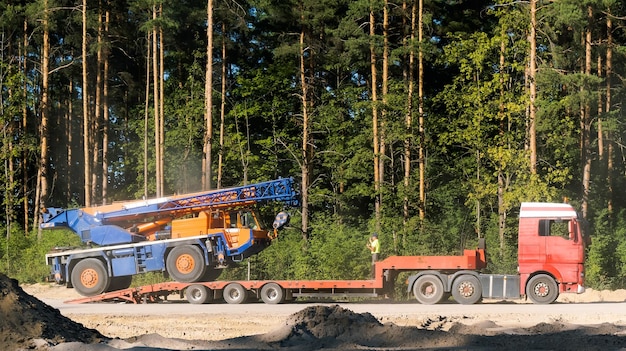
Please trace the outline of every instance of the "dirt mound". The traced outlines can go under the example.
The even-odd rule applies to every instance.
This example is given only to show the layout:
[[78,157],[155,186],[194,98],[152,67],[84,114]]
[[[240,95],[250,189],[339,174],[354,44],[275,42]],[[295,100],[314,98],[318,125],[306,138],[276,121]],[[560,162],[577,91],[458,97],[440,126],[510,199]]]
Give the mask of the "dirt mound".
[[[392,348],[409,344],[420,343],[429,347],[436,347],[447,344],[443,341],[452,337],[443,332],[398,326],[392,323],[383,324],[375,317],[369,313],[357,313],[339,306],[334,306],[316,306],[308,307],[292,315],[288,318],[284,327],[278,330],[261,336],[260,341],[282,349],[306,350],[331,349]],[[463,339],[466,336],[457,336]]]
[[63,342],[78,341],[76,342],[91,343],[97,342],[106,338],[96,330],[86,328],[81,324],[75,322],[61,315],[59,311],[51,307],[23,291],[16,280],[11,279],[0,273],[0,349],[7,350],[13,350],[23,348],[32,348],[36,346],[54,345]]

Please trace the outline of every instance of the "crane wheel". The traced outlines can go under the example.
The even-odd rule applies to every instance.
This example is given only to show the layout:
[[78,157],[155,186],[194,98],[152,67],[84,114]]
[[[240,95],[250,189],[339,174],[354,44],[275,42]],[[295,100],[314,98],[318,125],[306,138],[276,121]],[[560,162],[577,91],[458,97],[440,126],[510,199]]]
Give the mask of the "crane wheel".
[[129,288],[132,282],[132,276],[128,275],[130,276],[111,277],[111,281],[107,291],[114,291],[121,290]]
[[173,248],[168,255],[166,259],[166,270],[175,281],[188,283],[200,281],[205,273],[206,268],[203,255],[199,247],[192,245],[181,245]]
[[74,289],[80,294],[84,296],[91,296],[100,294],[106,292],[111,282],[103,262],[95,258],[88,258],[80,261],[73,267],[71,274],[71,279]]

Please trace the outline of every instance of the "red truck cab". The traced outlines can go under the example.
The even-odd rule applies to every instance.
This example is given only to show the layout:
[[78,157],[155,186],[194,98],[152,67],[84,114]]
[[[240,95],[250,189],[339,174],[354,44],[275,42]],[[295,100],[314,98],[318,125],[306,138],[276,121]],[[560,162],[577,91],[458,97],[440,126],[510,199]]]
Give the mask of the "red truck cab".
[[584,226],[582,220],[572,206],[566,203],[534,203],[528,202],[521,205],[520,212],[518,238],[518,269],[520,276],[520,294],[530,297],[534,302],[547,303],[554,301],[560,292],[573,292],[580,293],[584,292],[584,269],[585,247],[587,240],[584,233]]

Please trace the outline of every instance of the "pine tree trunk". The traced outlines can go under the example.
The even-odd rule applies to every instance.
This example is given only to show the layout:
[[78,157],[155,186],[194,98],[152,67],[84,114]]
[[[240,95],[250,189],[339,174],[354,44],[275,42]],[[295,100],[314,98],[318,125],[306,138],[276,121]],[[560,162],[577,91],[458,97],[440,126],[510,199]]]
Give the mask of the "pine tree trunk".
[[105,18],[104,34],[106,38],[104,47],[103,68],[103,119],[102,142],[102,201],[103,205],[107,205],[108,187],[108,143],[109,121],[108,91],[109,65],[109,33],[110,11],[106,8]]
[[[612,86],[611,82],[612,76],[612,48],[613,42],[612,27],[612,19],[610,15],[606,16],[607,38],[606,61],[606,102],[605,109],[607,116],[611,111],[611,92]],[[613,152],[612,132],[608,131],[607,134],[608,145],[607,146],[607,170],[608,196],[607,208],[609,215],[612,219],[613,209],[613,173],[614,169],[613,162]]]
[[[165,97],[164,92],[164,81],[165,73],[164,69],[165,65],[164,56],[164,38],[163,27],[159,25],[159,125],[158,129],[159,139],[159,153],[158,164],[160,197],[165,195],[165,172],[164,168],[165,156],[165,137],[164,126],[165,122],[164,107],[164,101]],[[159,11],[159,17],[163,18],[163,4],[161,1]]]
[[[498,222],[498,233],[500,248],[500,258],[504,255],[507,212],[504,199],[506,186],[504,170],[504,166],[502,162],[498,162],[497,175]],[[499,129],[500,140],[504,140],[505,128],[504,122],[505,118],[505,86],[506,82],[503,75],[502,75],[499,82],[500,86],[500,92],[499,115],[500,122]],[[505,61],[506,41],[502,39],[500,49],[499,72],[506,72]],[[506,32],[501,34],[506,37]],[[504,147],[504,145],[499,145],[500,147]]]
[[222,22],[222,54],[221,77],[221,95],[220,118],[220,128],[218,162],[217,189],[221,189],[222,185],[223,157],[224,152],[225,122],[226,98],[227,65],[226,62],[227,55],[226,48],[226,41],[227,39],[225,22]]
[[146,200],[149,196],[148,187],[149,167],[148,156],[149,158],[148,148],[149,140],[148,142],[149,114],[150,86],[150,79],[151,71],[150,73],[151,59],[151,44],[150,31],[146,35],[146,70],[145,93],[144,118],[144,187],[144,197]]
[[[156,25],[152,28],[152,53],[153,95],[153,106],[154,128],[154,139],[155,161],[155,179],[156,197],[161,197],[162,195],[161,183],[160,162],[161,157],[160,150],[161,141],[160,140],[160,107],[159,62],[159,51],[158,44],[159,46],[158,31]],[[153,21],[156,22],[157,16],[157,9],[155,5],[153,5]]]
[[91,121],[89,117],[88,90],[87,54],[87,18],[86,14],[87,8],[87,1],[83,0],[82,10],[82,85],[81,89],[83,112],[83,136],[84,164],[84,186],[85,206],[91,206],[91,194],[92,188],[90,147],[91,133]]
[[[47,163],[48,157],[48,118],[49,104],[48,100],[49,86],[49,51],[50,47],[49,26],[49,14],[48,1],[44,0],[44,11],[42,23],[43,29],[42,58],[42,86],[40,112],[41,110],[41,122],[39,127],[40,139],[40,154],[37,177],[37,182],[35,204],[35,223],[38,223],[40,213],[39,208],[45,208],[48,195]],[[41,231],[39,228],[38,233],[38,239],[41,240]]]
[[412,136],[413,113],[413,109],[415,65],[415,36],[417,16],[417,6],[415,0],[413,0],[411,7],[411,17],[409,49],[408,76],[407,101],[405,120],[404,156],[404,176],[403,215],[403,226],[406,227],[410,218],[409,207],[409,199],[408,194],[410,185],[411,165],[411,148],[413,143]]
[[371,83],[372,118],[373,137],[374,171],[374,183],[375,205],[376,231],[380,231],[381,209],[381,183],[379,171],[380,155],[380,143],[377,98],[377,75],[376,62],[377,58],[376,54],[375,37],[375,20],[373,3],[370,6],[369,22],[370,30],[370,61]]
[[[581,205],[582,214],[584,218],[587,218],[589,203],[591,170],[590,129],[591,125],[590,106],[587,101],[582,108],[581,124],[582,130],[581,139],[582,137],[582,149],[581,151],[583,158],[582,162],[583,166],[583,175],[582,179],[583,193],[583,197]],[[589,23],[585,35],[585,75],[590,76],[591,74],[591,68],[592,56],[591,47],[592,33],[591,35],[593,16],[593,10],[591,6],[588,6],[588,19]]]
[[[21,162],[22,180],[22,195],[23,199],[22,204],[24,213],[23,224],[24,232],[28,234],[30,229],[29,204],[29,198],[28,194],[29,190],[29,179],[27,162]],[[27,119],[28,121],[28,104],[27,100],[28,92],[28,87],[27,80],[24,78],[22,85],[22,96],[23,100],[22,105],[22,117],[21,128],[24,133],[28,127]],[[25,77],[28,68],[26,59],[28,50],[28,23],[27,19],[24,19],[23,24],[23,39],[22,62],[22,73]],[[28,160],[28,151],[26,147],[22,152],[22,160]],[[38,223],[39,213],[36,211],[34,219],[34,223]]]
[[[305,63],[305,33],[304,24],[302,24],[299,45],[300,76],[302,95],[302,115],[303,119],[302,140],[302,153],[301,174],[302,182],[301,186],[302,216],[301,231],[303,240],[308,241],[308,224],[309,210],[308,206],[309,170],[309,154],[308,150],[310,137],[309,124],[308,97],[308,84],[306,80]],[[300,20],[304,21],[304,16],[302,16]]]
[[536,162],[537,163],[536,130],[536,49],[536,33],[537,21],[536,17],[537,5],[537,0],[530,0],[530,32],[529,37],[530,49],[528,75],[529,87],[529,107],[528,132],[530,159],[530,174],[537,174]]
[[212,70],[213,62],[213,0],[207,0],[207,56],[205,90],[205,124],[206,126],[204,140],[204,145],[203,180],[203,189],[207,190],[212,188],[212,145],[213,123],[212,110],[213,106],[212,97],[212,88],[213,74]]
[[101,146],[99,142],[100,138],[99,133],[101,129],[102,113],[102,75],[103,45],[102,41],[103,31],[103,26],[102,1],[98,1],[98,14],[97,35],[96,39],[97,43],[96,62],[96,74],[95,97],[95,102],[94,119],[92,125],[92,138],[91,143],[93,159],[92,190],[93,200],[94,204],[98,202],[97,186],[98,182],[97,172],[100,161],[100,151]]
[[425,174],[426,162],[425,129],[424,108],[423,104],[424,98],[424,69],[423,50],[422,46],[423,40],[423,0],[419,0],[418,19],[418,41],[420,44],[418,54],[418,125],[419,143],[418,154],[419,176],[419,218],[423,221],[425,217],[426,191]]
[[[388,115],[387,110],[388,108],[389,72],[389,5],[388,0],[385,0],[383,6],[383,32],[382,83],[381,91],[382,99],[382,106],[379,123],[379,143],[380,141],[379,154],[382,156],[386,155],[386,131],[385,131]],[[385,184],[385,156],[384,157],[379,158],[379,175],[378,179],[382,190],[382,185]],[[384,205],[384,197],[381,191],[379,200],[381,213]]]

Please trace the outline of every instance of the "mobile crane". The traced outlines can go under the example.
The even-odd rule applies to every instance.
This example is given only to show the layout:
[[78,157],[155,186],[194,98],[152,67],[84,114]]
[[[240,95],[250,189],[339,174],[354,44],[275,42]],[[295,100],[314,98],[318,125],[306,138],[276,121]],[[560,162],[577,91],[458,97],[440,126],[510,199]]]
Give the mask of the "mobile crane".
[[185,297],[190,303],[199,304],[211,302],[221,298],[229,304],[240,304],[253,297],[269,304],[275,304],[300,297],[375,297],[393,293],[395,280],[399,272],[409,272],[407,292],[412,294],[420,304],[436,304],[452,296],[456,302],[463,304],[475,304],[484,298],[509,299],[529,298],[533,303],[546,304],[554,302],[561,293],[584,293],[584,264],[585,248],[590,242],[585,233],[585,223],[571,205],[564,203],[522,203],[519,216],[518,239],[518,274],[491,274],[482,272],[487,266],[487,254],[484,239],[480,239],[477,248],[464,250],[462,255],[446,256],[391,256],[375,264],[375,275],[372,279],[356,280],[256,280],[195,282],[191,283],[169,282],[143,286],[116,291],[70,301],[76,303],[116,300],[124,300],[132,302],[157,302],[171,294],[177,293]]
[[45,256],[55,282],[74,288],[80,295],[89,296],[130,287],[133,275],[156,271],[165,272],[177,282],[211,281],[217,278],[225,267],[258,253],[267,248],[279,229],[289,222],[289,214],[284,211],[278,214],[273,224],[273,231],[261,229],[256,211],[251,206],[264,202],[273,201],[281,202],[286,206],[295,206],[298,202],[298,195],[292,178],[282,178],[276,180],[243,186],[153,199],[116,203],[109,205],[76,209],[46,208],[42,214],[41,229],[68,228],[78,235],[83,243],[94,247],[77,249],[56,249]]

